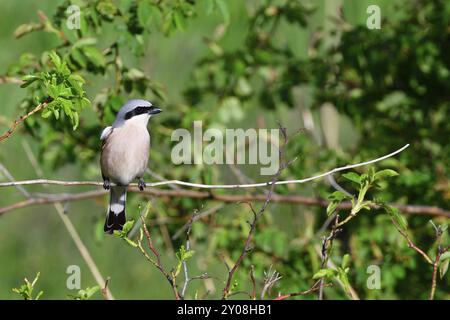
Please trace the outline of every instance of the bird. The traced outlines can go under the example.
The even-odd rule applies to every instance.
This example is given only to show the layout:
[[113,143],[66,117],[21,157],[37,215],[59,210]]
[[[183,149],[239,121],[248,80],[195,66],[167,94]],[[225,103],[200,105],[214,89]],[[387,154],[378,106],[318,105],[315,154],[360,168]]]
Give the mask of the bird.
[[101,150],[100,163],[104,189],[110,190],[110,198],[108,210],[104,226],[104,232],[108,234],[113,234],[114,230],[122,231],[126,220],[125,210],[126,206],[127,187],[133,180],[138,179],[138,187],[142,192],[146,186],[143,177],[148,165],[150,146],[150,135],[147,127],[150,117],[163,111],[160,108],[153,106],[151,102],[141,99],[133,99],[126,102],[121,108],[117,114],[116,118],[112,125],[105,128],[102,132],[100,138],[101,142]]

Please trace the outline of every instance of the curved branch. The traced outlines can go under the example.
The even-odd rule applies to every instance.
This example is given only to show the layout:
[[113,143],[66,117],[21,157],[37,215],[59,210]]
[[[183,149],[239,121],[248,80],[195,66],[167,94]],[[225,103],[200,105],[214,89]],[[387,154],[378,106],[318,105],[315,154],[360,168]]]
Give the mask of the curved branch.
[[[196,188],[205,189],[234,189],[251,188],[271,186],[273,184],[277,185],[294,184],[300,184],[328,176],[329,175],[338,172],[375,163],[384,160],[397,154],[409,147],[409,143],[401,148],[391,153],[375,159],[368,161],[336,168],[321,174],[303,179],[295,180],[271,181],[262,183],[242,184],[211,185],[193,183],[177,180],[168,180],[151,183],[147,183],[147,187],[156,187],[166,185],[179,185]],[[68,186],[81,185],[102,186],[104,182],[86,181],[67,181],[43,179],[38,179],[34,180],[29,180],[0,183],[0,187],[5,187],[21,185],[48,184]],[[136,188],[136,183],[129,185]]]

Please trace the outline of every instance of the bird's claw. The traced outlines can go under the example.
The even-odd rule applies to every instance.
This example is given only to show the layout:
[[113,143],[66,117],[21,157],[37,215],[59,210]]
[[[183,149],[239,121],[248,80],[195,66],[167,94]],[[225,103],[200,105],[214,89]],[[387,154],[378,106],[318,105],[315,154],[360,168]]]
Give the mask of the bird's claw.
[[104,179],[103,183],[103,187],[105,190],[109,190],[110,188],[110,180],[108,179]]
[[142,191],[144,190],[146,186],[145,181],[141,178],[140,180],[139,178],[138,184],[139,190]]

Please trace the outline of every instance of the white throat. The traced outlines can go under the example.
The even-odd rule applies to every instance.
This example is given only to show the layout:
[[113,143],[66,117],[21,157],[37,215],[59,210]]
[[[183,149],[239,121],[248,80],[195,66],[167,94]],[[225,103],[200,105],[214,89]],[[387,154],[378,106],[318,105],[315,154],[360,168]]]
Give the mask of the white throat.
[[125,121],[125,124],[128,125],[133,125],[143,127],[147,127],[149,119],[150,119],[151,115],[147,114],[142,114],[133,117]]

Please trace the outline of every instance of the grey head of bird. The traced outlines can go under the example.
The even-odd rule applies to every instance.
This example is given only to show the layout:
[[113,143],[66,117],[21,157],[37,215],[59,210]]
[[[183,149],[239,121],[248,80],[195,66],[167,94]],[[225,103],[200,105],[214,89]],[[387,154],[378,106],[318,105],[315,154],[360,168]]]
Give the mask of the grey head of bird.
[[161,108],[156,107],[150,102],[146,100],[140,99],[133,99],[128,101],[122,106],[117,115],[114,124],[113,122],[113,127],[118,127],[122,125],[127,121],[132,119],[136,117],[140,117],[142,115],[146,115],[149,119],[153,115],[162,112]]

